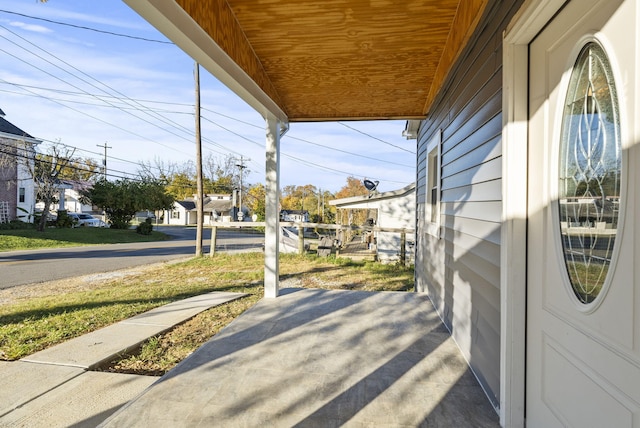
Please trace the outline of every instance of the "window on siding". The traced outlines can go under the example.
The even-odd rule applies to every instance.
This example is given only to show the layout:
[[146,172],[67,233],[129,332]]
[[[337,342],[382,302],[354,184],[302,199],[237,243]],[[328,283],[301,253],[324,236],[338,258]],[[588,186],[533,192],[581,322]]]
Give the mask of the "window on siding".
[[171,212],[171,218],[174,219],[180,219],[180,212],[176,210],[175,210]]
[[20,203],[24,203],[26,199],[26,190],[24,187],[20,187],[19,190],[19,201]]
[[427,233],[439,238],[440,236],[440,204],[441,188],[440,184],[441,132],[439,129],[429,142],[427,146],[426,184],[425,213],[425,229]]

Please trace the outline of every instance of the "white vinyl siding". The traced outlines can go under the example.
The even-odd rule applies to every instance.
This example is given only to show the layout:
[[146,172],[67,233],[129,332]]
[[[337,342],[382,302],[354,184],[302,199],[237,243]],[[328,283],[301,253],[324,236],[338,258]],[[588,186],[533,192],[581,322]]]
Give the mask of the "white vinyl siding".
[[501,53],[502,33],[507,23],[521,2],[498,1],[491,5],[466,51],[462,55],[429,113],[428,119],[421,123],[418,138],[417,177],[418,213],[424,212],[430,200],[425,196],[429,190],[429,158],[431,142],[441,132],[440,181],[440,239],[429,233],[429,218],[418,216],[416,259],[416,290],[428,293],[495,407],[499,406],[500,384],[500,252],[502,201],[502,94]]

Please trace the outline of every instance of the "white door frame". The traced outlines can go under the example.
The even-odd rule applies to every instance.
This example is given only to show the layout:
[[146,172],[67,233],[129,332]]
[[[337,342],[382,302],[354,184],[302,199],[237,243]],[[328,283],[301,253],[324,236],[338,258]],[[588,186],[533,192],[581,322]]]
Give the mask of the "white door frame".
[[525,386],[526,326],[527,220],[528,108],[529,44],[561,8],[566,0],[525,0],[505,31],[503,41],[503,74],[502,191],[503,199],[501,237],[501,345],[500,390],[500,422],[502,427],[525,427]]

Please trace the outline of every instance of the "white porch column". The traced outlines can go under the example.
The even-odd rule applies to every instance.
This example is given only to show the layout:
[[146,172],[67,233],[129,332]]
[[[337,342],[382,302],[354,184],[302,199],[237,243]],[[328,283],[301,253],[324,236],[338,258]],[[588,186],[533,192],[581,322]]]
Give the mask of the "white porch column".
[[265,249],[264,253],[265,261],[265,273],[264,278],[265,298],[274,298],[278,296],[279,292],[279,236],[280,232],[279,221],[279,198],[280,194],[279,187],[280,133],[281,123],[276,119],[272,117],[267,117],[266,122],[266,173],[265,182],[266,198],[265,221],[266,225],[265,230]]
[[62,211],[65,210],[65,187],[60,187],[59,190],[59,203],[58,210]]

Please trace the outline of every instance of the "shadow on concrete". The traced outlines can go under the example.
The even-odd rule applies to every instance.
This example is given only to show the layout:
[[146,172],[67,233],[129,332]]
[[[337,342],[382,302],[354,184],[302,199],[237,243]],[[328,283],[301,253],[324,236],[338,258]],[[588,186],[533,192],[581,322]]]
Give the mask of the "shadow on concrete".
[[284,289],[278,299],[265,299],[239,317],[216,336],[140,396],[107,421],[106,426],[162,425],[187,426],[214,424],[220,426],[339,426],[349,423],[372,426],[451,426],[498,427],[498,417],[425,295],[399,292],[379,293],[308,289]]

